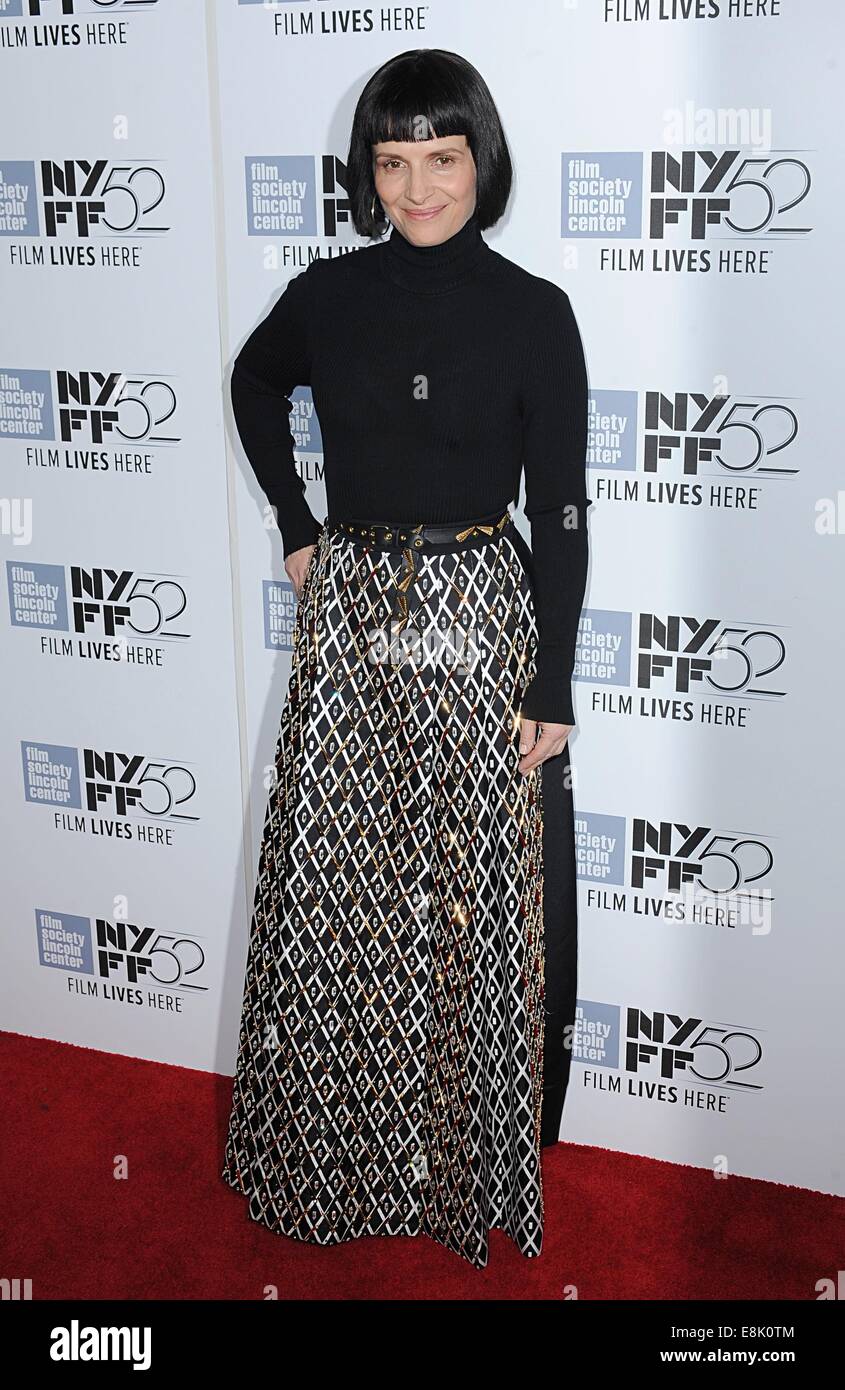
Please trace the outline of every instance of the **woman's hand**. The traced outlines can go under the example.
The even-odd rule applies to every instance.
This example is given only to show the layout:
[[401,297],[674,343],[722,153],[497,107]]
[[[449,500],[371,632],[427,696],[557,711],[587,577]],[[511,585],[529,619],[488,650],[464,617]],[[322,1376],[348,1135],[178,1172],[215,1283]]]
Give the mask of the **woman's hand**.
[[520,755],[519,772],[526,774],[549,758],[561,753],[574,726],[554,723],[544,723],[540,725],[540,736],[535,743],[539,721],[520,719]]
[[285,570],[294,587],[297,600],[301,597],[302,590],[312,554],[317,547],[313,544],[301,548],[291,553],[284,561]]

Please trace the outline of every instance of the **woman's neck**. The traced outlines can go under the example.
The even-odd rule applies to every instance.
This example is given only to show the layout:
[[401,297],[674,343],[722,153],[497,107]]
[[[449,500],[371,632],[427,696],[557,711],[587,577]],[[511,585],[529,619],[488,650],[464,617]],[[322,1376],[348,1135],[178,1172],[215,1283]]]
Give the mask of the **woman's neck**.
[[424,245],[413,244],[395,225],[384,247],[383,263],[385,272],[390,279],[404,288],[421,293],[441,293],[460,287],[472,274],[489,249],[481,234],[477,212],[473,212],[461,228],[442,242]]

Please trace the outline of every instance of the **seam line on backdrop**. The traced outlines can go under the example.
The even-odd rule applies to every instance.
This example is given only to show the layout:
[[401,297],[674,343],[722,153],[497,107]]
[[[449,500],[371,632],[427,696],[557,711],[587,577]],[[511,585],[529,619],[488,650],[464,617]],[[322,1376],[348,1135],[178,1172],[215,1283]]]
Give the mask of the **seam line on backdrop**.
[[[226,423],[231,411],[224,388],[227,369],[225,354],[229,336],[224,177],[222,161],[223,154],[218,37],[213,0],[204,1],[208,78],[207,91],[208,95],[214,240],[217,278],[217,305],[221,399],[223,418],[223,448],[226,483],[232,606],[233,652],[241,781],[242,813],[242,882],[244,890],[245,918],[248,930],[251,910],[250,868],[253,834],[244,647],[243,610],[240,575],[240,541],[237,520],[237,503],[235,485],[235,457]],[[221,996],[225,1000],[225,981]]]

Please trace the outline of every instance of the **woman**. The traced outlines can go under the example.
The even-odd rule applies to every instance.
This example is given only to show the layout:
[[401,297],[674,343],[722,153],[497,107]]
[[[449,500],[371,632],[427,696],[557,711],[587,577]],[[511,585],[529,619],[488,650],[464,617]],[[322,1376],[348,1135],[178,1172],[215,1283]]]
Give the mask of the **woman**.
[[[557,1142],[569,1065],[577,970],[573,801],[562,753],[574,723],[571,688],[577,626],[587,574],[586,373],[578,329],[566,293],[494,252],[480,234],[505,212],[513,172],[498,114],[484,81],[466,60],[441,50],[415,50],[391,59],[367,83],[356,109],[347,166],[351,215],[358,234],[371,238],[392,223],[391,237],[336,259],[315,261],[292,281],[236,357],[231,389],[237,427],[254,472],[278,516],[287,573],[298,595],[291,673],[262,840],[224,1179],[249,1199],[249,1214],[275,1231],[328,1246],[364,1235],[427,1234],[480,1268],[487,1264],[489,1228],[502,1227],[527,1257],[540,1254],[544,1226],[540,1146]],[[310,513],[294,463],[290,392],[310,384],[322,432],[328,516],[321,526]],[[532,550],[509,514],[523,467]]]

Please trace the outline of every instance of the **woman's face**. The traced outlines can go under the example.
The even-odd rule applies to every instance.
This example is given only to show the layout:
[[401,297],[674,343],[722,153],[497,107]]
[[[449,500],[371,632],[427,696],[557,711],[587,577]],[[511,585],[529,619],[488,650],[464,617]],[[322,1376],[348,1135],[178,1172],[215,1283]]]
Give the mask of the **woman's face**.
[[407,142],[386,141],[373,145],[374,173],[376,192],[391,223],[413,244],[432,245],[446,240],[462,227],[474,210],[476,190],[476,167],[465,136],[461,135]]

